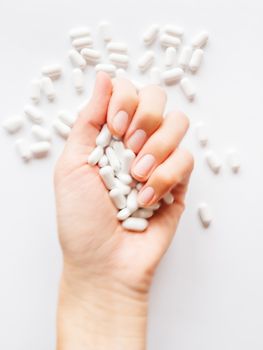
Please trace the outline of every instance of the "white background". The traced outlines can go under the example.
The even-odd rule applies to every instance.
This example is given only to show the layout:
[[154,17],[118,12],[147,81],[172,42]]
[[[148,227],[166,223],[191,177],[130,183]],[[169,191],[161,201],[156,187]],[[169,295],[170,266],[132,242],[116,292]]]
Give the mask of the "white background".
[[[198,30],[207,29],[211,34],[211,40],[205,51],[204,63],[198,75],[192,78],[197,88],[196,103],[188,104],[178,87],[169,89],[169,108],[179,107],[187,112],[193,124],[201,119],[207,123],[210,135],[210,147],[216,150],[224,162],[223,170],[217,177],[211,173],[204,161],[204,153],[195,140],[193,130],[189,132],[186,144],[195,155],[196,165],[187,200],[187,207],[174,241],[158,270],[151,293],[148,349],[213,350],[263,350],[263,218],[262,211],[263,185],[263,115],[262,111],[263,95],[263,40],[262,1],[196,0],[177,1],[167,0],[118,1],[48,0],[8,0],[0,3],[0,97],[0,119],[21,112],[28,99],[30,80],[38,75],[41,65],[58,61],[66,65],[64,77],[57,85],[59,93],[58,102],[52,107],[43,105],[50,121],[58,108],[65,107],[74,111],[83,98],[69,97],[74,94],[70,81],[70,66],[67,62],[66,53],[69,48],[68,30],[75,25],[89,25],[94,31],[99,20],[108,18],[114,25],[114,38],[128,43],[134,62],[143,50],[140,40],[141,33],[151,23],[174,23],[186,27],[185,44]],[[43,350],[55,348],[55,312],[61,257],[56,235],[55,213],[52,180],[52,169],[63,144],[61,140],[55,139],[51,157],[24,165],[14,151],[14,139],[30,133],[29,122],[24,131],[12,137],[0,130],[0,214],[0,348],[7,350]],[[239,175],[233,175],[225,163],[225,151],[233,145],[239,150],[242,160],[242,170]],[[196,213],[198,203],[204,200],[211,205],[214,217],[213,225],[205,231],[201,226]],[[90,70],[87,74],[87,98],[95,75]]]

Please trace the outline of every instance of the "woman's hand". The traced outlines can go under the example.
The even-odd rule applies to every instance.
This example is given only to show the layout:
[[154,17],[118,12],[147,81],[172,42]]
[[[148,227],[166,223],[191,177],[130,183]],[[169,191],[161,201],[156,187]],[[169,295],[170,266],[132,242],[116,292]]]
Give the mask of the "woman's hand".
[[[65,149],[56,166],[55,177],[58,228],[64,259],[59,317],[59,349],[95,349],[110,348],[111,344],[115,345],[114,349],[144,349],[145,331],[147,308],[147,297],[153,274],[161,258],[169,246],[184,208],[184,200],[190,175],[193,168],[193,160],[191,155],[179,146],[188,128],[188,120],[184,114],[178,111],[170,112],[163,119],[167,96],[162,88],[151,85],[142,89],[138,94],[132,83],[124,79],[117,79],[112,82],[106,74],[98,73],[93,95],[89,103],[80,114],[67,143]],[[98,168],[87,165],[87,158],[95,145],[95,140],[101,127],[106,121],[113,135],[124,137],[125,144],[135,152],[137,156],[132,166],[132,175],[138,180],[145,183],[139,194],[139,203],[146,207],[158,201],[171,189],[175,200],[171,206],[163,205],[149,221],[149,225],[144,233],[127,232],[116,218],[117,210],[112,203],[98,173]],[[70,347],[64,337],[74,328],[78,334]],[[93,332],[97,334],[93,342],[84,337]],[[111,343],[105,334],[110,334],[115,338]],[[69,322],[68,316],[76,326],[81,321],[80,325],[75,327]],[[91,318],[85,317],[85,309]]]

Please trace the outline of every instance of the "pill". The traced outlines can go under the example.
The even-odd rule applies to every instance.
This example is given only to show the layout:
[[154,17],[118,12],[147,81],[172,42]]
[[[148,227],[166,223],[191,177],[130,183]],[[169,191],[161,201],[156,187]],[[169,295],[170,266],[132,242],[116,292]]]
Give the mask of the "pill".
[[121,172],[123,173],[127,173],[129,174],[132,163],[136,156],[134,152],[133,151],[129,149],[125,149],[122,154],[121,163]]
[[107,166],[109,164],[108,159],[106,155],[103,155],[100,159],[98,163],[98,164],[100,168]]
[[163,34],[160,38],[160,42],[163,47],[171,47],[178,48],[181,44],[181,40],[177,37],[166,34]]
[[32,153],[35,158],[40,158],[45,156],[49,153],[51,146],[50,142],[44,141],[39,141],[41,142],[37,142],[30,145],[30,148]]
[[183,36],[184,32],[184,29],[181,27],[170,24],[167,24],[164,28],[164,32],[168,34],[173,36],[177,36],[179,37]]
[[7,119],[2,122],[2,126],[8,133],[12,134],[17,132],[23,127],[24,123],[24,119],[22,116],[16,115],[18,116],[14,116]]
[[150,74],[150,81],[152,84],[159,85],[161,84],[161,72],[159,68],[157,67],[153,67],[152,69],[151,67]]
[[154,52],[152,51],[148,51],[139,59],[138,63],[138,67],[141,72],[144,72],[149,69],[152,64],[153,64],[154,58]]
[[22,159],[26,162],[28,162],[32,157],[32,153],[29,142],[27,140],[23,139],[19,139],[15,142],[15,146],[18,153]]
[[192,46],[196,48],[200,48],[204,47],[207,43],[209,38],[209,35],[207,31],[203,31],[201,32],[194,37],[192,41]]
[[132,82],[135,87],[138,93],[145,85],[145,84],[137,80],[132,80]]
[[175,48],[173,47],[168,47],[165,51],[165,66],[170,68],[170,67],[174,66],[176,58],[176,54],[177,52]]
[[143,184],[139,182],[136,184],[136,188],[139,192],[143,186]]
[[115,176],[115,183],[114,187],[119,188],[124,195],[128,195],[131,191],[131,187],[130,186],[125,184],[117,178]]
[[113,203],[117,209],[124,209],[126,205],[126,199],[121,190],[117,188],[113,188],[109,193],[109,195]]
[[95,67],[96,72],[103,71],[106,73],[108,73],[110,76],[114,77],[116,72],[116,68],[115,65],[111,64],[97,64]]
[[117,215],[117,219],[121,221],[122,221],[128,218],[131,214],[130,210],[127,208],[123,208],[125,209],[120,210]]
[[91,48],[93,45],[93,41],[91,37],[89,36],[85,37],[83,37],[75,39],[72,41],[72,45],[75,49],[79,51],[85,48]]
[[50,130],[47,129],[41,126],[37,125],[33,125],[31,129],[31,132],[36,139],[40,141],[50,141],[51,139],[51,134]]
[[89,48],[85,48],[81,50],[81,55],[83,56],[87,63],[91,63],[94,64],[100,61],[101,57],[101,53],[97,50],[96,50]]
[[43,122],[44,118],[43,112],[41,110],[34,106],[30,105],[26,105],[24,108],[24,112],[31,121],[31,122],[35,123],[40,124]]
[[184,71],[180,68],[176,67],[178,68],[174,68],[164,71],[162,75],[163,80],[167,85],[171,84],[176,83],[181,80],[182,76],[183,78]]
[[181,88],[185,95],[188,99],[190,101],[192,101],[195,97],[196,92],[195,91],[195,86],[194,88],[193,84],[189,78],[186,77],[181,79],[180,84]]
[[203,123],[205,122],[201,122],[197,123],[195,128],[196,132],[196,136],[198,141],[202,147],[205,147],[208,143],[209,138],[207,129],[205,124]]
[[104,42],[108,42],[112,40],[112,35],[111,24],[107,21],[103,21],[99,23],[99,29],[101,36],[104,41]]
[[67,139],[71,131],[71,128],[60,120],[58,119],[56,119],[53,123],[53,127],[59,136],[60,136],[65,139]]
[[219,158],[215,152],[211,150],[210,150],[208,151],[207,151],[205,156],[207,163],[210,168],[215,174],[219,173],[219,172],[221,168],[221,162]]
[[207,203],[200,203],[198,207],[198,211],[199,217],[201,221],[201,222],[205,228],[208,228],[210,225],[212,221],[212,215],[211,210]]
[[123,154],[125,148],[123,142],[121,141],[116,141],[114,140],[111,145],[117,155],[120,159],[122,158]]
[[227,160],[229,165],[233,172],[234,173],[238,173],[240,169],[241,165],[240,157],[238,153],[235,149],[229,149],[227,152]]
[[89,164],[93,166],[97,164],[103,155],[103,148],[100,146],[98,146],[94,148],[88,157],[87,161],[88,163]]
[[147,228],[149,224],[147,220],[142,218],[129,218],[125,220],[124,220],[122,224],[123,227],[128,230],[138,232],[142,232]]
[[75,27],[77,28],[72,28],[69,33],[70,39],[73,40],[78,38],[85,37],[89,36],[91,33],[89,28],[87,27]]
[[35,79],[31,81],[31,90],[30,97],[33,103],[38,104],[40,102],[41,94],[41,80],[37,79]]
[[85,84],[84,80],[84,76],[83,71],[79,68],[74,68],[72,74],[72,78],[74,87],[77,93],[81,94],[84,90],[84,84]]
[[43,76],[48,76],[53,80],[59,79],[62,73],[62,69],[61,65],[57,64],[50,64],[52,65],[47,65],[42,67],[41,71]]
[[127,67],[129,63],[129,59],[128,55],[117,53],[112,53],[109,55],[109,59],[115,66],[122,67]]
[[111,134],[107,125],[108,124],[104,124],[101,130],[96,139],[96,145],[98,145],[104,147],[108,146],[110,144],[111,138]]
[[158,35],[160,29],[159,25],[155,24],[154,24],[147,28],[147,29],[143,34],[143,41],[146,46],[149,46],[154,43]]
[[146,208],[149,210],[153,210],[154,211],[158,210],[161,206],[161,204],[162,203],[158,202]]
[[202,62],[203,56],[204,53],[202,49],[195,49],[193,53],[189,63],[189,67],[192,72],[197,72],[199,68],[200,67]]
[[65,124],[67,125],[71,128],[72,128],[76,120],[76,116],[75,116],[71,113],[70,112],[65,110],[62,110],[57,113],[57,117]]
[[151,210],[145,208],[141,208],[143,209],[139,209],[135,211],[132,215],[132,217],[143,218],[147,219],[148,218],[152,217],[154,213],[154,212],[155,211]]
[[138,196],[138,191],[136,189],[132,189],[130,193],[128,194],[127,199],[127,203],[126,205],[128,209],[129,209],[131,213],[135,212],[138,208],[139,206],[137,198]]
[[122,68],[118,68],[116,71],[116,76],[117,78],[128,79],[128,75],[127,71]]
[[[115,186],[115,182],[114,173],[113,169],[109,166],[105,166],[99,170],[99,173],[103,181],[103,182],[108,190],[112,190]],[[101,146],[96,146],[99,147]]]
[[112,42],[114,41],[107,43],[107,50],[110,52],[118,53],[127,54],[128,50],[128,48],[127,44],[120,42]]
[[116,176],[122,183],[127,185],[131,184],[133,180],[131,176],[129,174],[123,173],[119,172],[121,173],[117,173]]
[[187,68],[192,55],[192,48],[189,46],[184,46],[181,51],[181,52],[179,56],[178,63],[181,68],[185,70]]
[[170,192],[168,192],[168,194],[167,192],[163,198],[163,200],[167,205],[171,205],[174,201],[174,197],[172,193]]
[[42,86],[41,86],[43,91],[45,95],[48,99],[50,102],[54,100],[56,96],[55,90],[53,82],[50,77],[43,77],[42,80]]
[[73,49],[69,51],[68,55],[71,62],[74,67],[77,67],[81,69],[85,69],[86,65],[86,60],[84,58],[77,50]]
[[108,157],[109,163],[110,165],[113,169],[116,172],[120,171],[121,167],[121,163],[112,147],[107,147],[105,152],[107,157]]

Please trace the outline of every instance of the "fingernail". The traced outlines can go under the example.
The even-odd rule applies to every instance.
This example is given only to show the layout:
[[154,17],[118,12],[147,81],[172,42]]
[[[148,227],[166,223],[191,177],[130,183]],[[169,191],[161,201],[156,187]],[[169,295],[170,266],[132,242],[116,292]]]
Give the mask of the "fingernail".
[[150,203],[153,198],[155,194],[154,190],[151,186],[145,188],[139,193],[138,198],[139,203],[143,205]]
[[146,154],[137,162],[133,170],[133,172],[136,176],[141,177],[143,177],[147,176],[153,167],[155,163],[155,158],[154,156],[150,154]]
[[124,111],[119,111],[115,116],[113,119],[113,127],[116,132],[120,135],[123,135],[127,129],[128,125],[128,113]]
[[132,149],[133,151],[133,152],[137,153],[140,150],[144,143],[146,139],[146,133],[144,130],[140,129],[139,129],[135,131],[128,140],[127,143],[128,148]]

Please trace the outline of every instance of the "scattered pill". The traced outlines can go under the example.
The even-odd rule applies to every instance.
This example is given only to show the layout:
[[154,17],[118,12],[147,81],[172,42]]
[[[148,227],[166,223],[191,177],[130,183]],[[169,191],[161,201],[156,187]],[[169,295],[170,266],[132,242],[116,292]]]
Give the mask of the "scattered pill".
[[84,75],[83,71],[79,68],[75,68],[74,70],[73,68],[72,76],[73,84],[77,93],[81,94],[84,90],[84,83],[85,85],[84,79]]
[[43,77],[42,80],[42,84],[41,86],[44,93],[48,100],[51,102],[55,99],[56,95],[54,86],[53,82],[50,77]]
[[127,55],[123,54],[115,53],[111,53],[109,56],[109,60],[116,66],[120,67],[124,67],[127,68],[129,63],[129,57]]
[[192,48],[189,46],[184,46],[182,49],[182,50],[179,57],[178,63],[181,68],[185,70],[187,68],[192,55]]
[[192,101],[195,97],[195,93],[196,95],[195,89],[193,85],[193,84],[189,78],[185,77],[181,79],[180,84],[181,88],[185,95],[188,99],[190,101]]
[[207,129],[205,124],[203,123],[205,122],[201,122],[197,123],[195,128],[196,130],[196,136],[198,141],[202,147],[203,147],[207,146],[209,138]]
[[173,68],[168,70],[167,70],[163,72],[162,77],[164,81],[167,85],[171,84],[176,83],[181,80],[182,76],[183,78],[184,71],[180,68]]
[[181,44],[181,40],[177,37],[166,34],[163,34],[160,38],[160,42],[163,47],[171,47],[178,48]]
[[203,56],[204,53],[202,49],[195,49],[193,53],[189,63],[189,67],[190,69],[193,73],[197,72],[200,67],[202,62]]
[[144,32],[143,37],[143,41],[146,46],[149,46],[153,44],[157,38],[160,29],[159,25],[155,24],[153,24]]
[[53,123],[53,127],[59,136],[60,136],[65,139],[67,139],[71,131],[71,128],[60,120],[58,119],[56,119]]
[[127,208],[129,209],[131,213],[135,212],[137,210],[139,206],[137,198],[138,196],[138,191],[136,189],[132,189],[127,198]]
[[126,199],[121,190],[117,188],[113,188],[109,193],[109,195],[112,201],[117,209],[124,209],[126,205]]
[[39,79],[35,79],[31,81],[31,90],[30,97],[33,103],[38,104],[40,102],[41,96],[41,80]]
[[159,85],[161,84],[161,72],[159,68],[157,67],[153,67],[150,71],[150,81],[152,84]]
[[100,146],[98,146],[93,149],[93,150],[90,154],[87,161],[88,163],[89,164],[93,166],[97,164],[103,155],[103,148]]
[[[116,184],[114,176],[114,172],[112,168],[109,166],[105,166],[99,170],[99,173],[105,185],[108,190],[111,190],[116,187],[115,184]],[[101,146],[96,146],[99,147]]]
[[210,225],[212,221],[212,215],[210,207],[205,203],[200,203],[198,207],[198,212],[202,225],[206,228],[208,228]]
[[142,218],[131,218],[131,217],[123,221],[122,225],[125,229],[137,232],[143,232],[147,228],[149,224],[147,220]]
[[168,34],[173,36],[177,36],[179,37],[183,36],[184,32],[184,29],[181,27],[169,24],[167,24],[164,28],[164,32]]
[[173,47],[168,47],[165,51],[165,66],[170,68],[174,66],[176,57],[176,53],[177,53],[176,49]]
[[112,32],[111,25],[110,23],[106,21],[103,21],[99,23],[99,29],[101,36],[104,41],[104,42],[108,42],[112,40]]
[[31,105],[26,105],[24,108],[24,112],[31,121],[32,122],[37,124],[41,124],[44,120],[44,116],[42,111],[36,107]]
[[68,55],[71,62],[74,67],[77,67],[83,70],[86,66],[86,61],[82,55],[76,50],[75,49],[71,49]]
[[40,141],[50,141],[51,139],[51,134],[50,130],[47,129],[41,126],[37,125],[33,125],[31,129],[31,132],[36,139]]
[[97,64],[95,67],[96,72],[102,71],[109,74],[110,76],[114,77],[116,73],[116,66],[112,64]]
[[83,37],[88,37],[91,33],[89,28],[87,27],[78,27],[71,29],[69,33],[70,39],[72,40]]
[[111,141],[111,134],[107,125],[108,124],[104,124],[101,130],[96,139],[96,145],[99,146],[105,147],[109,145]]
[[194,37],[192,41],[192,46],[196,48],[200,48],[204,47],[207,43],[209,38],[209,36],[208,32],[204,31],[201,32]]
[[227,160],[229,165],[233,172],[234,173],[238,173],[240,169],[241,165],[240,157],[238,153],[235,149],[229,149],[227,152]]
[[107,45],[107,50],[110,52],[116,53],[127,54],[128,50],[128,48],[127,44],[120,42],[109,42]]
[[116,176],[122,183],[127,185],[131,184],[133,180],[131,176],[129,174],[123,173],[117,173]]
[[85,48],[91,48],[93,45],[93,41],[91,37],[89,36],[85,37],[83,37],[75,39],[72,41],[72,45],[75,49],[79,51]]
[[123,208],[125,209],[120,210],[117,215],[117,219],[121,221],[122,221],[128,218],[131,214],[130,210],[127,208]]
[[107,147],[105,152],[107,157],[109,161],[109,163],[113,170],[116,172],[120,171],[121,167],[121,163],[112,147]]
[[138,63],[138,67],[141,72],[144,72],[149,69],[152,64],[153,64],[154,58],[154,52],[152,51],[148,51],[139,59]]
[[37,142],[30,145],[30,149],[32,153],[35,158],[41,158],[45,156],[49,153],[51,146],[50,142],[44,141],[39,141],[41,142]]
[[59,79],[62,73],[62,69],[61,65],[57,64],[53,64],[51,65],[43,66],[41,70],[42,74],[43,75],[48,76],[53,80]]
[[23,127],[24,123],[24,119],[22,116],[16,115],[18,116],[14,116],[7,119],[2,122],[2,126],[8,133],[12,134],[17,132]]
[[71,113],[65,110],[62,110],[57,113],[57,117],[65,124],[71,128],[72,128],[76,120],[76,116],[75,116]]
[[168,194],[167,192],[163,198],[163,200],[167,205],[171,205],[174,201],[174,197],[171,192],[168,192]]
[[215,174],[219,173],[219,172],[221,168],[221,162],[219,158],[215,152],[211,150],[210,150],[208,151],[207,151],[205,156],[207,163],[210,168]]
[[101,53],[97,50],[89,48],[85,48],[81,50],[81,55],[83,56],[87,63],[89,63],[93,64],[98,63],[101,59]]
[[26,162],[28,162],[32,157],[32,153],[29,142],[27,140],[23,139],[19,139],[15,142],[15,146],[18,153],[22,159]]

